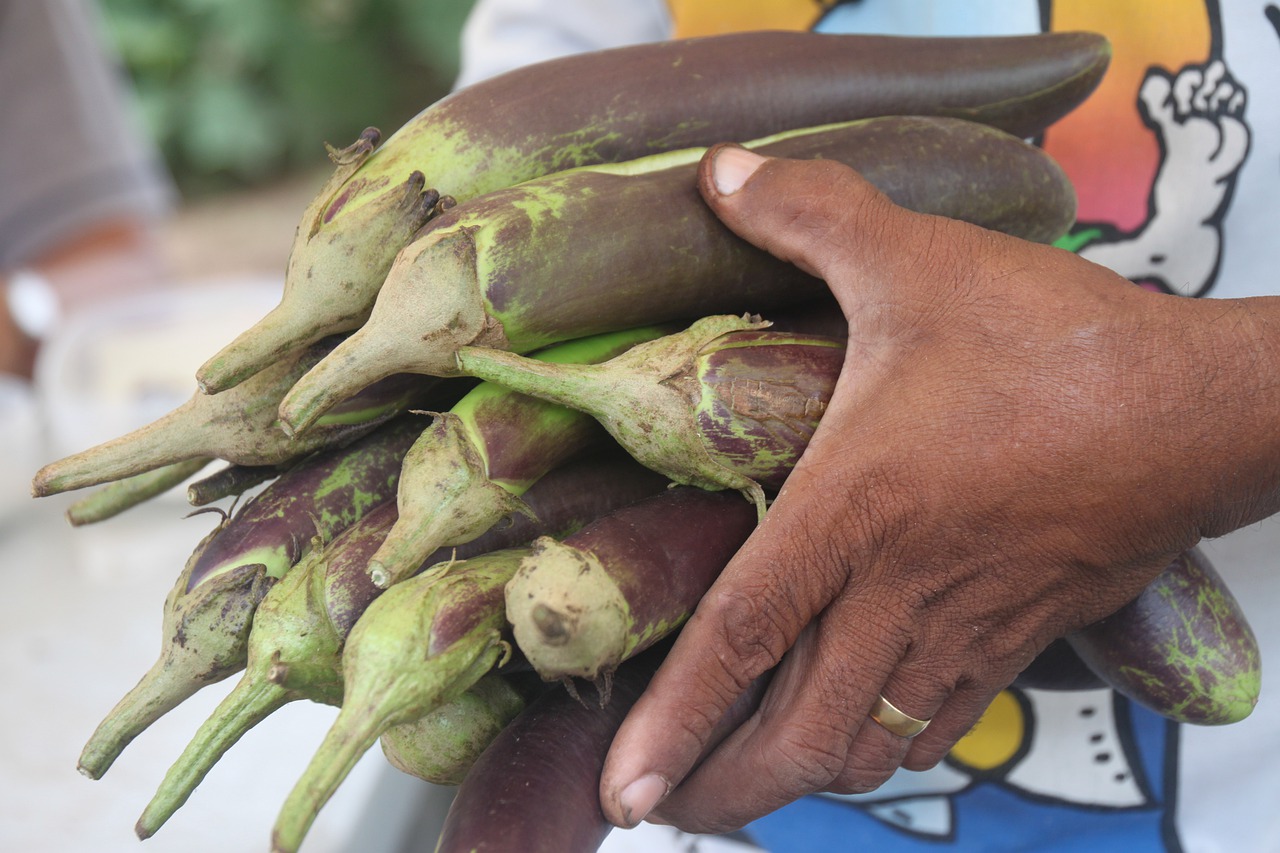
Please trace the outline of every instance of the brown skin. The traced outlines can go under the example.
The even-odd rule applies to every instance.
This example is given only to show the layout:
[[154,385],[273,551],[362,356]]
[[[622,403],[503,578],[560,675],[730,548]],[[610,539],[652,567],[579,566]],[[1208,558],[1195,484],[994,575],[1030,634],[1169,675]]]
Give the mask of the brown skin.
[[[719,146],[704,157],[699,185],[710,206],[736,233],[827,281],[851,327],[845,367],[815,437],[762,524],[713,586],[614,742],[600,786],[604,814],[618,825],[634,825],[665,786],[670,792],[648,818],[697,831],[727,831],[813,791],[858,792],[877,788],[899,767],[932,767],[977,720],[989,702],[1055,638],[1118,610],[1180,552],[1204,537],[1220,535],[1280,509],[1280,385],[1280,298],[1192,300],[1149,292],[1067,252],[897,208],[849,170],[834,163],[744,159]],[[781,662],[761,708],[690,773],[715,720],[753,678]],[[912,741],[895,736],[867,717],[878,693],[932,726]],[[727,195],[713,181],[712,164],[723,183],[736,170],[746,183]]]

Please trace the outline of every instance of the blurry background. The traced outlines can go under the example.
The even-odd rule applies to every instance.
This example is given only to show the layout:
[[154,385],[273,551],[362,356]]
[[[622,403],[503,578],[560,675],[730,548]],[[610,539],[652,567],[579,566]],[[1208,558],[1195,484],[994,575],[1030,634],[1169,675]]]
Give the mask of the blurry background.
[[[333,719],[334,709],[294,702],[236,745],[171,822],[140,848],[132,825],[183,746],[236,679],[206,688],[139,737],[100,781],[84,780],[75,770],[79,750],[98,722],[156,658],[163,598],[196,543],[215,523],[210,516],[187,517],[181,489],[98,525],[73,529],[61,517],[73,495],[31,500],[29,479],[42,464],[150,421],[193,394],[195,367],[277,301],[294,229],[305,206],[330,173],[324,145],[345,146],[369,125],[389,134],[448,90],[456,73],[459,31],[471,4],[461,0],[87,0],[94,37],[100,39],[132,129],[157,152],[170,199],[149,214],[146,264],[130,267],[107,253],[61,252],[55,243],[0,258],[0,285],[16,268],[30,266],[62,286],[70,308],[39,348],[33,377],[0,372],[0,640],[0,850],[50,853],[266,850],[277,810]],[[315,853],[398,851],[423,807],[420,782],[396,775],[375,748],[321,815],[304,848]],[[66,103],[19,97],[43,82],[38,63],[15,61],[27,38],[17,25],[38,4],[72,7],[81,0],[0,0],[0,54],[1,113],[14,131],[21,120],[15,106],[57,114]],[[14,169],[35,169],[30,145],[53,148],[61,140],[50,134],[0,154]],[[0,239],[30,218],[21,210],[0,224]],[[70,185],[84,187],[75,162],[58,162]],[[73,87],[72,98],[99,99],[102,93]]]
[[284,179],[325,167],[324,141],[341,147],[354,139],[364,127],[375,125],[388,134],[449,90],[457,71],[459,31],[471,4],[468,0],[100,0],[107,35],[133,82],[144,127],[156,141],[185,198],[199,200],[253,188],[277,186]]

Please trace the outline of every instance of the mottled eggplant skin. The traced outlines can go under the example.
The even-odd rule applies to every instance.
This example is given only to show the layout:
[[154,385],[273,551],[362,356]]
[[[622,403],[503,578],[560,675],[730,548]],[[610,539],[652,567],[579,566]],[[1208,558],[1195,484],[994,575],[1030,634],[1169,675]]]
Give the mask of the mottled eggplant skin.
[[[463,560],[489,552],[523,545],[541,535],[568,536],[594,518],[663,491],[668,481],[617,453],[604,456],[595,455],[550,471],[523,496],[533,515],[514,513],[500,521],[486,533],[468,543],[439,549],[422,562],[424,568],[452,559]],[[364,567],[397,517],[394,502],[380,508],[343,536],[345,541],[325,567],[324,596],[329,622],[337,637],[344,640],[364,610],[384,590],[373,583]]]
[[202,552],[188,582],[189,591],[209,578],[239,564],[256,563],[266,565],[268,576],[279,577],[301,557],[316,535],[327,541],[381,503],[394,498],[402,457],[426,423],[421,417],[410,415],[388,424],[347,447],[328,450],[307,459],[280,476],[229,520]]
[[[474,246],[476,273],[482,285],[489,315],[499,320],[511,350],[520,352],[563,340],[648,323],[721,313],[761,312],[823,295],[825,284],[727,232],[696,189],[697,161],[687,163],[640,174],[625,174],[600,168],[558,174],[494,192],[455,207],[428,224],[419,241],[464,231]],[[1075,196],[1068,178],[1049,157],[1016,137],[979,125],[952,119],[891,116],[796,136],[755,147],[763,155],[811,159],[820,156],[852,166],[896,202],[919,212],[948,216],[1029,239],[1049,241],[1063,234],[1075,218]],[[601,294],[599,276],[588,271],[607,272],[608,294]],[[626,222],[626,228],[600,228],[600,222]],[[422,272],[424,284],[432,280],[430,267]],[[389,275],[404,274],[398,263]]]
[[722,336],[699,354],[695,366],[699,399],[693,412],[698,426],[719,462],[774,490],[780,488],[807,445],[828,404],[844,360],[845,346],[841,340],[768,331],[747,331]]
[[1260,652],[1255,635],[1237,601],[1202,551],[1194,548],[1183,553],[1134,600],[1109,617],[1068,636],[1068,641],[1081,658],[1112,687],[1136,702],[1179,722],[1207,725],[1228,724],[1249,716],[1259,696],[1261,675]]
[[1086,32],[995,38],[937,39],[763,31],[624,47],[566,57],[524,67],[465,88],[433,104],[399,130],[373,154],[323,212],[325,223],[341,219],[344,207],[381,188],[394,189],[414,170],[424,173],[428,184],[461,200],[540,175],[593,163],[616,162],[668,150],[753,138],[787,129],[882,115],[946,115],[989,124],[1023,137],[1035,136],[1085,99],[1099,83],[1111,56],[1106,39]]
[[677,626],[690,614],[702,596],[757,525],[757,514],[752,506],[735,493],[706,491],[696,487],[680,486],[603,517],[563,541],[566,545],[593,554],[614,578],[630,608],[636,632],[660,625]]
[[579,701],[566,691],[552,690],[543,694],[516,717],[476,760],[458,790],[445,820],[435,853],[503,853],[516,850],[526,853],[589,853],[596,850],[613,828],[601,811],[599,796],[600,775],[614,735],[660,664],[665,648],[660,648],[627,662],[615,672],[607,702]]

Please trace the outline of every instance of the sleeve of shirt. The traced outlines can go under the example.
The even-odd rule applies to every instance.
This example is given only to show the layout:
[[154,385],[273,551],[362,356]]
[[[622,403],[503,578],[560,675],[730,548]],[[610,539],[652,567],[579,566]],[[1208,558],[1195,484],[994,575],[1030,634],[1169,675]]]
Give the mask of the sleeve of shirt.
[[665,0],[477,0],[463,30],[461,45],[461,70],[454,88],[462,88],[489,77],[525,65],[571,54],[667,39],[670,35],[670,20]]
[[176,197],[172,183],[155,150],[137,124],[123,73],[105,44],[96,7],[88,0],[0,0],[0,107],[5,118],[0,124],[0,261],[0,269],[19,266],[82,229],[102,221],[125,217],[154,218],[168,210]]

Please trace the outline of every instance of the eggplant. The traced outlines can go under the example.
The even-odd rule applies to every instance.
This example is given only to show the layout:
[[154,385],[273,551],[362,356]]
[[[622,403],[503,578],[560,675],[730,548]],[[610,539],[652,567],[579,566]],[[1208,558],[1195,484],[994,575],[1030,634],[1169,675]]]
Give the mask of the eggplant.
[[1110,686],[1139,704],[1178,722],[1202,725],[1232,724],[1249,716],[1258,701],[1261,687],[1261,656],[1256,636],[1233,594],[1202,550],[1196,547],[1183,552],[1134,599],[1112,615],[1066,637],[1073,650]]

